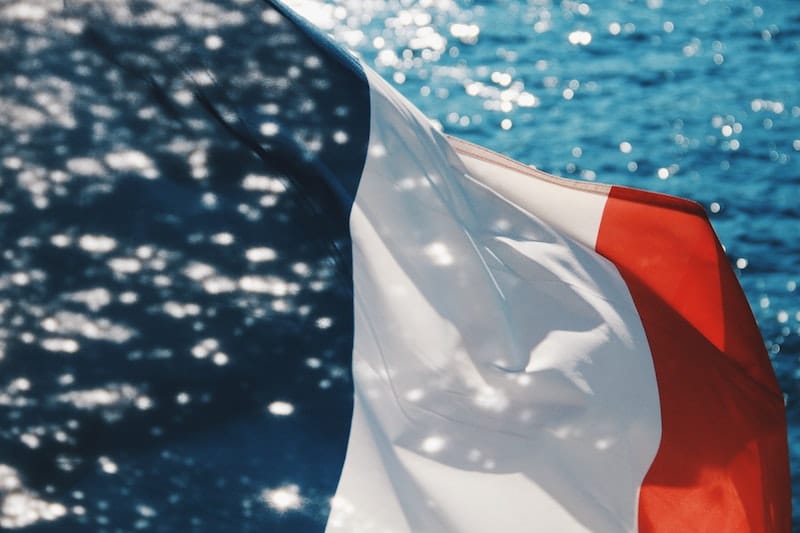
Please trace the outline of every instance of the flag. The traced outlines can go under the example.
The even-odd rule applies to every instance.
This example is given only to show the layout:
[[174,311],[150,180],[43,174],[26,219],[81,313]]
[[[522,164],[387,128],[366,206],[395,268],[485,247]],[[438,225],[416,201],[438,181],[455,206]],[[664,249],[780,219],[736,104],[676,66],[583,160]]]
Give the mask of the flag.
[[203,529],[352,532],[623,531],[789,531],[791,515],[784,401],[747,302],[703,209],[693,202],[643,191],[558,178],[443,133],[376,73],[280,3],[214,2],[197,11],[135,2],[77,3],[62,13],[23,8],[10,11],[26,31],[53,39],[47,52],[19,65],[29,79],[15,82],[50,114],[42,120],[19,98],[3,125],[15,138],[3,162],[19,185],[2,199],[8,243],[17,243],[7,284],[14,292],[4,364],[13,381],[2,404],[10,430],[0,446],[4,528],[56,521],[74,528],[151,522],[167,530]]
[[783,399],[750,309],[701,205],[650,192],[558,179],[466,142],[439,134],[417,110],[366,67],[370,90],[370,142],[351,214],[355,316],[353,367],[355,402],[348,451],[327,531],[370,530],[372,524],[395,531],[787,531],[790,523],[789,485]]

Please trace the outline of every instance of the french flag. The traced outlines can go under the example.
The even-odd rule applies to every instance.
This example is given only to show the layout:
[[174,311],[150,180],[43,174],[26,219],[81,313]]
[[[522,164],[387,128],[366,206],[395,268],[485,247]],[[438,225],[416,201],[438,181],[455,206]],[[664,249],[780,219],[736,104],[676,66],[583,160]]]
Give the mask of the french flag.
[[[166,250],[172,242],[190,242],[182,254],[163,256],[186,288],[142,294],[119,314],[137,334],[129,342],[159,341],[162,353],[139,348],[141,361],[185,357],[185,366],[144,366],[120,355],[121,374],[148,384],[160,434],[118,430],[97,422],[93,439],[76,437],[76,453],[106,458],[100,474],[132,475],[165,454],[210,458],[190,463],[209,474],[181,486],[201,504],[160,513],[168,527],[187,528],[180,516],[196,516],[201,528],[261,524],[270,531],[316,531],[352,533],[587,531],[790,531],[791,507],[784,401],[750,308],[702,207],[692,201],[621,187],[561,179],[443,133],[377,74],[280,3],[234,3],[259,22],[259,33],[234,29],[206,42],[201,60],[170,47],[160,26],[86,26],[75,39],[121,74],[115,79],[144,95],[127,110],[106,114],[151,122],[112,136],[133,146],[100,159],[120,181],[112,196],[81,196],[82,214],[65,211],[86,254],[61,255],[66,291],[96,284],[89,261],[109,261],[98,235],[114,230],[118,252],[126,241]],[[73,365],[95,366],[91,339],[22,349],[30,362],[66,345],[74,353]],[[163,307],[171,317],[206,317],[200,328],[154,320],[149,312]],[[4,460],[32,478],[47,478],[42,460]],[[138,53],[126,30],[163,44],[164,54]],[[241,255],[203,251],[209,239],[241,246]],[[175,139],[186,141],[189,165],[169,163]],[[249,56],[218,59],[226,46],[250,47]],[[123,264],[108,285],[141,275]],[[82,490],[115,493],[103,476]],[[136,222],[112,212],[124,198]],[[240,493],[257,494],[242,514]],[[180,297],[213,314],[178,306]],[[78,174],[92,165],[71,159]],[[210,481],[232,471],[228,485]],[[168,499],[158,482],[147,490]],[[29,231],[42,221],[19,220]],[[84,409],[82,425],[95,416]]]
[[325,531],[467,532],[578,531],[789,531],[791,512],[783,399],[749,306],[702,207],[694,202],[638,190],[556,178],[475,145],[439,133],[417,109],[368,67],[349,63],[369,94],[368,137],[357,160],[363,167],[347,194],[347,238],[352,256],[353,326],[353,412],[346,455]]

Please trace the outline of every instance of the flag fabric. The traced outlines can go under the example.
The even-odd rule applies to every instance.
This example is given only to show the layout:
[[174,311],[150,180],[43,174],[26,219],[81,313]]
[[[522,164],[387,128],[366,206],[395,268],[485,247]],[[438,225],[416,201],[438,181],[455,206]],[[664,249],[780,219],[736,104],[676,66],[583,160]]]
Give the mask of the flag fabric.
[[416,109],[367,68],[370,87],[371,115],[369,150],[350,216],[353,257],[355,336],[353,362],[355,401],[348,451],[327,531],[370,530],[373,525],[395,531],[781,531],[790,529],[789,486],[783,400],[749,307],[701,206],[692,202],[637,190],[558,179],[465,142],[440,135]]
[[[4,420],[22,429],[1,436],[0,471],[5,478],[0,526],[15,527],[56,520],[78,527],[128,524],[106,509],[137,496],[139,517],[160,516],[160,530],[239,530],[356,532],[689,531],[788,531],[792,527],[784,402],[752,313],[702,207],[690,201],[621,187],[560,179],[443,133],[377,74],[278,2],[217,2],[204,13],[146,10],[138,2],[77,3],[66,13],[51,13],[57,32],[48,54],[20,64],[20,70],[53,73],[70,82],[16,82],[20,91],[67,91],[73,114],[51,105],[49,122],[37,124],[35,114],[21,111],[3,124],[16,138],[4,166],[22,184],[3,198],[7,242],[26,243],[14,263],[48,281],[35,290],[16,273],[15,319],[3,362],[11,375],[40,367],[57,390],[15,386],[2,405]],[[19,9],[18,18],[34,18],[24,32],[54,32],[34,11]],[[37,424],[61,432],[46,447],[26,428]],[[74,499],[91,493],[104,502],[94,516]],[[56,185],[36,186],[36,162]]]

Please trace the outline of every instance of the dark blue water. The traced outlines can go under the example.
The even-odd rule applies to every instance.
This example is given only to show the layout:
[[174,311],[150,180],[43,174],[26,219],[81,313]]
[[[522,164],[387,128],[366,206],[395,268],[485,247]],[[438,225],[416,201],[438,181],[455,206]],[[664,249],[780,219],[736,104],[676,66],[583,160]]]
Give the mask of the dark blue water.
[[[348,414],[349,390],[347,323],[336,311],[350,296],[341,292],[343,252],[335,223],[318,233],[320,213],[336,211],[336,199],[310,193],[296,176],[326,177],[307,164],[309,152],[346,169],[337,146],[364,134],[349,126],[364,116],[351,91],[330,91],[349,82],[348,73],[326,78],[306,46],[278,14],[256,0],[95,2],[93,9],[80,2],[37,0],[0,2],[0,408],[0,527],[47,531],[299,531],[324,522],[345,428],[333,421]],[[800,141],[800,3],[792,0],[756,2],[746,0],[554,2],[420,0],[323,2],[295,0],[290,3],[375,68],[446,131],[558,175],[634,186],[695,199],[706,207],[749,298],[786,397],[795,494],[800,495]],[[282,139],[276,115],[302,133],[292,140]],[[319,448],[332,455],[308,458],[307,450]],[[323,126],[336,128],[337,138],[322,135]],[[255,139],[267,153],[251,150]]]

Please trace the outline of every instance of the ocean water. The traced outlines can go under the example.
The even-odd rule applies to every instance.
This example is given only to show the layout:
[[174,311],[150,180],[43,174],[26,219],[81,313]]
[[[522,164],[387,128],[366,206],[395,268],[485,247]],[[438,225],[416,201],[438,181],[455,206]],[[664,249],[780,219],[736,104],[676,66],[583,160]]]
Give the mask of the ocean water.
[[[331,81],[301,75],[320,66],[304,57],[258,62],[304,45],[281,25],[280,15],[256,0],[63,2],[58,0],[0,2],[0,355],[0,527],[39,531],[301,531],[324,523],[330,491],[336,480],[335,457],[303,455],[324,440],[343,444],[347,429],[333,421],[347,414],[349,385],[347,326],[334,312],[349,296],[337,290],[336,251],[326,247],[326,236],[297,240],[315,220],[299,190],[241,147],[249,140],[229,135],[252,103],[264,137],[274,137],[278,127],[268,119],[281,111],[263,92],[303,114],[318,113],[336,126],[343,142],[360,134],[346,128],[346,104],[329,101]],[[794,493],[800,498],[800,3],[793,0],[610,0],[601,2],[414,0],[289,0],[289,5],[355,52],[447,132],[563,177],[633,186],[694,199],[706,208],[750,301],[786,399]],[[310,127],[303,142],[317,150],[332,149]]]

